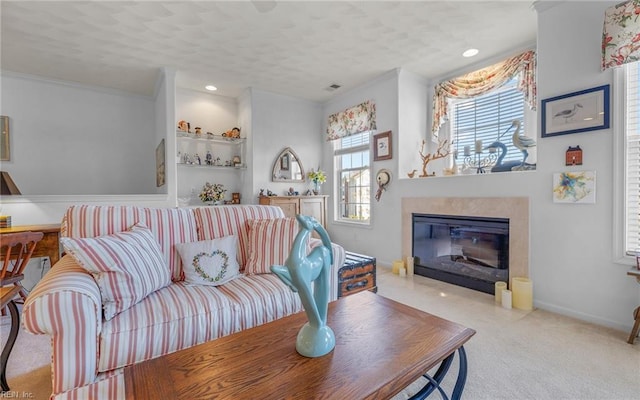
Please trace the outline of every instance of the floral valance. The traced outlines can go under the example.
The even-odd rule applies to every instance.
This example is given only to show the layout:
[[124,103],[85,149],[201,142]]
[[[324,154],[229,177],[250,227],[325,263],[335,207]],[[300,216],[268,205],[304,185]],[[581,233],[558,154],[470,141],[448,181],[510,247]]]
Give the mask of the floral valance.
[[442,82],[436,85],[433,100],[432,140],[438,143],[438,133],[440,126],[448,120],[448,98],[470,98],[481,95],[501,86],[520,73],[520,78],[517,89],[524,93],[524,99],[532,109],[536,109],[536,55],[534,51],[530,50],[519,55],[477,71],[472,72],[457,78]]
[[327,134],[327,141],[330,141],[362,132],[376,129],[376,112],[375,103],[369,100],[340,112],[330,115],[328,119]]
[[640,0],[631,0],[608,8],[605,13],[602,41],[602,70],[613,67],[640,60]]

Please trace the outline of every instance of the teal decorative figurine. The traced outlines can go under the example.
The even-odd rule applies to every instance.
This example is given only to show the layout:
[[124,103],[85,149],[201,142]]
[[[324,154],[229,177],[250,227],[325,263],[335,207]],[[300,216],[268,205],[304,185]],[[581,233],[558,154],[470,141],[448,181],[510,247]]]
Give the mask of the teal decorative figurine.
[[[330,239],[325,229],[312,217],[298,214],[296,218],[300,226],[300,230],[295,239],[290,253],[284,266],[275,265],[271,266],[271,270],[300,297],[309,321],[303,325],[297,336],[296,347],[297,352],[306,357],[319,357],[327,354],[332,351],[335,346],[335,336],[332,330],[327,324],[327,315],[330,290],[330,273],[333,262],[333,254]],[[307,256],[307,243],[314,230],[320,235],[322,245],[314,248]]]

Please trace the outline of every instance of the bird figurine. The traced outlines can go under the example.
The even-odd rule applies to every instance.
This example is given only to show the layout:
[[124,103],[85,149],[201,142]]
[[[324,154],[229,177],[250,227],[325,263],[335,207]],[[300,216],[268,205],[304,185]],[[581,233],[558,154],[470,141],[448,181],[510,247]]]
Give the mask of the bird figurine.
[[553,118],[560,117],[565,118],[565,123],[569,122],[567,121],[576,114],[578,110],[578,108],[583,108],[583,106],[579,103],[575,103],[572,109],[568,109],[557,112],[553,117]]
[[412,170],[411,172],[407,173],[407,174],[409,178],[413,178],[415,175],[417,171],[416,169]]
[[524,135],[519,135],[520,127],[520,120],[514,120],[512,124],[516,129],[512,137],[512,141],[515,147],[521,150],[524,156],[522,161],[520,165],[521,168],[525,166],[525,162],[529,154],[527,149],[537,146],[535,140]]
[[500,154],[497,159],[495,165],[491,168],[491,172],[500,172],[511,171],[513,167],[520,166],[521,162],[517,160],[512,160],[504,162],[503,161],[508,151],[506,145],[498,141],[496,141],[483,149],[499,149],[501,150]]

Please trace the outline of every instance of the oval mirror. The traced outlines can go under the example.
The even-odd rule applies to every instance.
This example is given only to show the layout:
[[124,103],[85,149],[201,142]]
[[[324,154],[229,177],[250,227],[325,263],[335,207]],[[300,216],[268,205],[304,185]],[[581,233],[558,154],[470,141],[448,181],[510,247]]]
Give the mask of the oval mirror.
[[272,181],[277,182],[304,182],[305,173],[300,159],[294,151],[289,146],[280,152],[274,163],[272,173]]

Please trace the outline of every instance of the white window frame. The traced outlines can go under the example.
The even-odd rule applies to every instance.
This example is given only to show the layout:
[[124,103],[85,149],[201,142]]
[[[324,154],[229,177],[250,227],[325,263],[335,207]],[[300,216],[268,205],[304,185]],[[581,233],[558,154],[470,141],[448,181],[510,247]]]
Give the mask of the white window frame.
[[[367,144],[361,145],[346,149],[336,149],[337,145],[334,144],[333,158],[335,175],[333,192],[335,201],[333,202],[334,206],[334,215],[333,222],[337,224],[343,224],[351,226],[355,226],[370,227],[372,223],[372,211],[373,205],[370,197],[369,201],[369,208],[370,212],[369,219],[365,221],[344,219],[341,216],[341,206],[340,197],[342,168],[338,163],[337,157],[346,154],[360,152],[365,150],[369,150],[369,162],[368,167],[370,179],[370,193],[373,193],[372,165],[373,160],[372,155],[373,151],[371,147],[373,131],[368,131],[369,139]],[[336,143],[341,139],[336,139]]]
[[626,248],[627,216],[626,214],[627,210],[625,205],[627,200],[626,187],[626,109],[627,105],[626,98],[626,66],[614,69],[614,74],[613,119],[615,123],[612,130],[614,143],[613,144],[613,193],[613,255],[615,263],[627,265],[636,265],[635,257],[627,253]]
[[[532,138],[532,139],[536,139],[537,126],[537,119],[535,110],[531,110],[526,101],[523,99],[523,121],[520,133]],[[451,141],[455,139],[454,124],[455,114],[455,102],[462,102],[468,99],[448,99],[449,103],[449,110],[451,110],[451,115],[441,128],[439,132],[446,132],[447,138]],[[464,159],[463,148],[459,148],[455,143],[451,150],[458,150],[458,157],[456,161],[458,168],[462,168],[462,164]],[[535,147],[529,150],[529,155],[527,158],[527,163],[537,163],[537,148]],[[453,163],[453,155],[447,159],[447,163],[450,168]],[[496,91],[503,90],[502,87],[498,87],[491,92]],[[511,130],[506,134],[509,136],[513,135],[513,130]],[[470,150],[473,155],[474,150],[473,145]],[[514,172],[523,172],[521,171],[511,171]],[[486,174],[477,174],[481,176]],[[533,172],[531,171],[523,171],[526,172]],[[483,144],[488,145],[489,143]]]

